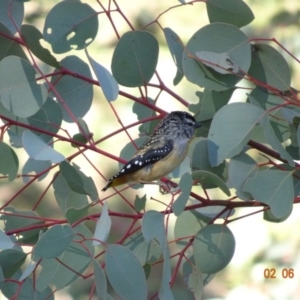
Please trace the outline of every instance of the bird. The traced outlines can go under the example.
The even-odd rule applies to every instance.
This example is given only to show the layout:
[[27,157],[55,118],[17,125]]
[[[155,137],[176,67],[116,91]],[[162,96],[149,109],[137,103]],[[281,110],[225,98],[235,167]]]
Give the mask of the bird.
[[184,111],[173,111],[164,117],[154,130],[152,134],[138,150],[135,154],[123,167],[119,172],[109,179],[102,191],[106,191],[109,187],[113,187],[127,183],[135,182],[136,183],[150,183],[163,177],[170,173],[178,166],[179,166],[186,156],[188,151],[188,147],[194,136],[197,128],[201,127],[201,123],[197,122],[191,114]]

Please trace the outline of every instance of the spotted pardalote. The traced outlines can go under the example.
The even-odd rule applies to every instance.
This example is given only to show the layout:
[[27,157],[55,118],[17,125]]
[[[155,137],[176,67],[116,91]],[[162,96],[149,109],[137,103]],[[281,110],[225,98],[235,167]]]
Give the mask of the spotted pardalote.
[[189,144],[193,137],[196,129],[202,126],[200,123],[196,122],[195,118],[189,113],[182,111],[173,111],[164,118],[162,120],[157,126],[153,133],[143,145],[138,150],[133,157],[118,173],[108,180],[107,185],[101,190],[105,192],[108,188],[131,182],[142,183],[148,183],[152,181],[157,180],[165,176],[174,170],[178,166],[179,166],[186,156]]

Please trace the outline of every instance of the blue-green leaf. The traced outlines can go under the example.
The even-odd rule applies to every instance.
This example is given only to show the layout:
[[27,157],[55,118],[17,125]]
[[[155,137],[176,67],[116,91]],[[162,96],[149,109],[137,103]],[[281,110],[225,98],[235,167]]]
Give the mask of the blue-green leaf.
[[139,262],[135,255],[127,248],[123,246],[114,244],[112,245],[108,245],[106,249],[105,263],[106,265],[106,273],[110,283],[114,289],[123,299],[128,300],[140,300],[147,299],[147,288],[145,274],[142,267]]
[[65,158],[65,157],[50,146],[39,137],[32,132],[28,130],[24,130],[22,137],[22,140],[24,148],[30,157],[36,160],[49,161],[53,163],[58,163],[66,159]]
[[55,225],[48,230],[48,231],[44,233],[38,242],[35,246],[33,250],[33,254],[38,257],[45,258],[53,258],[57,257],[65,251],[72,241],[74,234],[72,228],[68,225],[63,226],[59,225]]
[[64,1],[55,5],[48,14],[46,18],[43,33],[45,40],[51,44],[52,48],[55,53],[63,53],[72,50],[72,49],[79,50],[83,49],[93,41],[98,31],[98,19],[97,12],[91,8],[88,4],[77,1]]

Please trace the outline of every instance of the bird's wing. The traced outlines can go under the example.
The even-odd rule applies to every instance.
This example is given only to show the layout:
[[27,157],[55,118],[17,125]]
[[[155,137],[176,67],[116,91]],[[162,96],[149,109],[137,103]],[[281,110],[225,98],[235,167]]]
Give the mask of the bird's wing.
[[123,168],[115,175],[115,178],[121,176],[137,171],[160,160],[164,158],[171,153],[174,147],[173,143],[170,139],[163,147],[158,147],[153,149],[153,148],[147,151],[142,154],[138,154],[125,164]]

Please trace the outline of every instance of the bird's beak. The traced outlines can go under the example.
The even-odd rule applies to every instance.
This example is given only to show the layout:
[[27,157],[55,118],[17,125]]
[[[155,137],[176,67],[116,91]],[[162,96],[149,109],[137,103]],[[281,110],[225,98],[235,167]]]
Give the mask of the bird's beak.
[[195,124],[195,128],[199,128],[203,125],[199,122],[198,122]]

